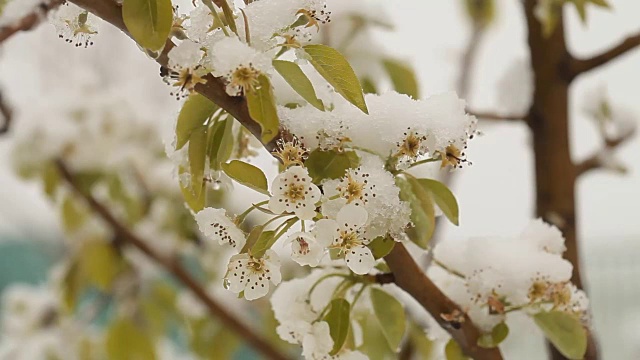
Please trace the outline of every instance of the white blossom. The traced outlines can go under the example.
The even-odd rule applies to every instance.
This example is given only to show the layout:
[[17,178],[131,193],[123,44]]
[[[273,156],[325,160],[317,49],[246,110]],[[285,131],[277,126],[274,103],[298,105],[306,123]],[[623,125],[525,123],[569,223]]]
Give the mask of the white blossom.
[[326,219],[319,220],[316,224],[316,228],[317,238],[324,243],[331,243],[330,248],[339,249],[342,255],[344,255],[347,266],[355,273],[361,275],[369,272],[375,264],[375,260],[369,248],[366,246],[369,241],[365,240],[362,235],[361,230],[367,221],[367,212],[360,206],[349,204],[343,207],[337,214],[336,220]]
[[246,238],[244,234],[226,215],[226,210],[207,207],[202,210],[195,215],[196,222],[197,222],[201,232],[206,236],[208,240],[215,241],[220,245],[227,244],[238,250],[242,249],[245,246]]
[[69,43],[77,47],[93,45],[92,37],[97,33],[96,16],[72,3],[67,2],[59,7],[53,14],[51,22],[55,27],[59,37]]
[[306,168],[298,166],[293,166],[286,170],[275,178],[272,184],[271,192],[273,194],[268,203],[269,209],[278,214],[285,212],[295,213],[301,220],[310,220],[315,216],[316,204],[320,199],[321,193],[319,189],[312,181]]
[[228,267],[228,272],[225,278],[225,282],[228,286],[229,290],[235,293],[239,293],[244,291],[244,297],[248,300],[253,300],[265,296],[269,290],[269,282],[277,285],[281,282],[280,265],[280,261],[276,253],[269,248],[262,257],[258,258],[246,253],[235,255],[231,257]]
[[542,250],[554,254],[560,255],[567,249],[564,243],[565,239],[559,229],[551,225],[546,223],[541,219],[537,219],[531,221],[523,231],[520,237],[525,241],[529,242],[539,250]]
[[297,232],[291,235],[290,235],[286,242],[287,243],[291,244],[291,249],[292,259],[300,265],[308,265],[312,267],[316,267],[324,256],[325,252],[325,244],[320,243],[313,234],[306,232]]
[[204,53],[201,49],[201,45],[191,40],[184,40],[178,45],[170,50],[168,54],[169,60],[168,66],[173,69],[184,69],[188,68],[195,69],[200,63],[204,54]]
[[329,324],[324,321],[319,321],[312,324],[308,332],[304,337],[302,342],[303,350],[303,356],[308,360],[319,360],[325,358],[333,348],[334,342],[331,338]]

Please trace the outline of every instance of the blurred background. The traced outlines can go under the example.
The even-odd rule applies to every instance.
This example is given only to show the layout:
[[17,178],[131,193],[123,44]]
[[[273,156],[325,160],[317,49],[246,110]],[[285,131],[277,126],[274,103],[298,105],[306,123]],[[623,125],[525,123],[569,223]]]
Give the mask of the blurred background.
[[[598,170],[582,178],[578,188],[578,225],[588,289],[593,306],[594,320],[604,359],[640,359],[640,288],[638,281],[640,270],[640,166],[636,157],[640,152],[640,140],[634,139],[620,148],[616,157],[629,169],[625,175]],[[147,115],[158,124],[172,124],[180,105],[168,95],[169,90],[157,74],[158,70],[128,38],[107,26],[102,26],[93,46],[86,49],[72,47],[58,39],[52,26],[43,25],[36,30],[15,36],[0,47],[0,88],[19,119],[21,112],[29,112],[52,96],[70,99],[78,95],[77,82],[85,82],[90,86],[109,86],[129,97],[154,104]],[[474,164],[454,173],[452,187],[460,203],[461,223],[458,228],[442,221],[441,239],[477,236],[506,236],[519,233],[532,216],[534,203],[533,167],[529,132],[525,123],[512,121],[479,121],[482,134],[470,144],[467,156]],[[388,52],[409,62],[417,72],[422,96],[456,89],[463,55],[472,32],[461,1],[431,0],[399,0],[380,4],[384,15],[396,23],[393,31],[379,29],[375,34]],[[55,262],[62,233],[56,214],[43,194],[40,185],[18,179],[11,164],[12,132],[0,138],[0,294],[8,285],[18,282],[40,283],[46,281],[48,268]],[[467,98],[470,109],[480,112],[514,113],[508,96],[518,97],[524,90],[511,87],[527,86],[507,72],[513,65],[527,59],[526,28],[520,1],[498,0],[495,19],[479,44]],[[591,94],[605,88],[612,102],[640,113],[640,51],[635,51],[575,81],[571,95],[571,155],[578,161],[601,147],[602,139],[595,123],[584,110],[592,99]],[[575,55],[584,56],[600,52],[640,29],[640,3],[636,0],[610,0],[613,9],[589,8],[589,22],[584,26],[574,8],[568,8],[566,30],[569,47]],[[522,320],[504,345],[507,359],[545,359],[542,338]],[[41,113],[38,121],[48,122],[47,113]],[[17,123],[12,131],[18,132],[23,124]]]

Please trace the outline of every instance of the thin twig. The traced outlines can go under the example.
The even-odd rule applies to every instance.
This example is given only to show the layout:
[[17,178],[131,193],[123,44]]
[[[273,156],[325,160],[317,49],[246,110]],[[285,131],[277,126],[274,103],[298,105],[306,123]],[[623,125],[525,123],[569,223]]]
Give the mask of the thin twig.
[[640,46],[640,33],[637,33],[626,38],[622,42],[599,55],[586,59],[571,59],[569,63],[569,69],[571,78],[572,78],[606,64],[639,46]]
[[507,121],[520,121],[526,118],[526,114],[500,114],[496,112],[488,112],[476,111],[468,109],[465,111],[470,115],[474,116],[481,120]]
[[2,125],[0,125],[0,135],[7,133],[9,131],[13,118],[13,114],[12,110],[8,104],[4,100],[1,92],[0,94],[0,116],[2,119]]
[[30,30],[34,28],[44,19],[47,12],[55,8],[65,2],[65,0],[52,0],[48,1],[42,1],[34,10],[34,11],[10,25],[6,26],[0,27],[0,44],[17,32]]
[[104,221],[110,225],[114,232],[118,234],[120,238],[136,248],[160,265],[182,282],[207,308],[211,314],[220,320],[223,324],[253,347],[257,351],[267,358],[274,360],[285,360],[289,359],[244,323],[225,310],[223,306],[212,299],[203,287],[178,262],[163,256],[150,246],[149,242],[140,238],[113,216],[111,212],[91,195],[82,191],[75,177],[63,162],[59,160],[56,164],[63,178],[73,189],[78,195],[85,199],[88,204]]
[[626,133],[626,134],[615,139],[605,139],[604,148],[588,157],[582,161],[575,165],[577,177],[593,170],[607,167],[602,163],[601,156],[605,151],[614,149],[624,143],[633,138],[636,132],[637,131],[633,130]]

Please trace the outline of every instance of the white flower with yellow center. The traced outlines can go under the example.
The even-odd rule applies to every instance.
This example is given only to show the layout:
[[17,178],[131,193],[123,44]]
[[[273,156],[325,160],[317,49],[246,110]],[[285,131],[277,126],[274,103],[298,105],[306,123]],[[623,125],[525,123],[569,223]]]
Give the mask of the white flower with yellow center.
[[97,34],[96,17],[83,9],[73,4],[65,3],[56,11],[52,17],[52,23],[58,32],[58,36],[66,42],[77,47],[87,47],[93,44],[92,37]]
[[269,282],[277,285],[281,282],[280,263],[278,256],[273,250],[268,249],[262,257],[258,258],[245,253],[232,256],[228,265],[228,271],[225,278],[225,282],[229,290],[235,293],[239,293],[244,291],[244,297],[248,300],[253,300],[265,296],[269,290]]
[[295,213],[301,220],[310,220],[315,216],[316,203],[320,200],[321,194],[319,189],[312,181],[308,173],[307,169],[299,166],[294,166],[279,174],[274,180],[272,186],[272,196],[268,203],[269,209],[278,214],[285,212]]
[[291,243],[292,259],[300,265],[308,265],[315,268],[318,265],[325,253],[325,246],[329,244],[320,243],[313,234],[305,232],[296,232],[287,239],[287,243]]
[[213,241],[217,241],[220,245],[227,244],[238,250],[242,249],[244,247],[246,240],[245,236],[241,230],[226,216],[226,210],[208,207],[202,210],[195,215],[195,219],[201,232],[209,239]]
[[355,273],[360,275],[368,273],[372,269],[375,264],[375,260],[369,248],[366,245],[370,242],[362,237],[361,229],[367,221],[368,216],[367,212],[363,207],[352,204],[348,204],[339,211],[335,220],[325,219],[319,220],[316,224],[317,239],[322,243],[331,243],[330,248],[339,249],[341,254],[345,256],[345,260],[348,267]]

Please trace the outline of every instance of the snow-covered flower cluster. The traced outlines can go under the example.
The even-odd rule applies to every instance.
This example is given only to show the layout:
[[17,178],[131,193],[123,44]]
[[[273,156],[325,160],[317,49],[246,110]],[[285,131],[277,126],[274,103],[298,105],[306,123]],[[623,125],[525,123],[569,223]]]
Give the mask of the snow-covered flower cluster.
[[[314,360],[360,360],[369,358],[362,353],[354,349],[340,348],[334,351],[334,342],[330,334],[330,325],[322,318],[330,308],[333,294],[337,291],[339,287],[348,282],[346,274],[340,273],[332,273],[320,270],[316,270],[307,276],[290,280],[282,283],[274,293],[270,300],[275,317],[279,324],[276,330],[280,338],[292,344],[300,344],[303,349],[302,353],[305,359]],[[344,291],[343,297],[351,299],[351,311],[363,310],[370,311],[370,306],[364,299],[362,287],[355,286]],[[354,333],[359,333],[358,323],[347,318]],[[354,341],[356,346],[362,343],[361,333]],[[360,291],[354,291],[356,287]]]
[[511,238],[472,238],[465,241],[445,241],[434,248],[434,266],[430,267],[428,273],[438,286],[467,313],[476,326],[488,333],[498,324],[504,321],[508,314],[515,311],[521,311],[533,315],[541,311],[556,310],[573,314],[588,322],[588,301],[585,293],[571,283],[572,265],[562,257],[565,248],[563,236],[558,229],[539,220],[535,220],[528,225],[519,237]]

